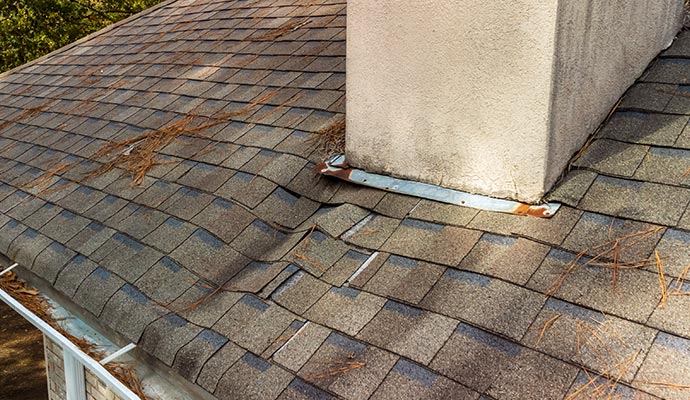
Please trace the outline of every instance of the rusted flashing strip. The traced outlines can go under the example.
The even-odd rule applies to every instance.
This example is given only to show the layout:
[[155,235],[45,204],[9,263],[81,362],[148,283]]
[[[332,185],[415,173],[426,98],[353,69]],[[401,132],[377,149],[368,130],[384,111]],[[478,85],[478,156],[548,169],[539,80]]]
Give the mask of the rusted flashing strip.
[[407,180],[369,173],[349,167],[343,155],[338,155],[315,167],[316,171],[324,175],[336,177],[353,183],[401,194],[417,197],[483,210],[520,215],[525,215],[543,218],[550,218],[557,212],[562,204],[552,202],[536,205],[531,205],[509,200],[495,198],[464,192],[435,185]]

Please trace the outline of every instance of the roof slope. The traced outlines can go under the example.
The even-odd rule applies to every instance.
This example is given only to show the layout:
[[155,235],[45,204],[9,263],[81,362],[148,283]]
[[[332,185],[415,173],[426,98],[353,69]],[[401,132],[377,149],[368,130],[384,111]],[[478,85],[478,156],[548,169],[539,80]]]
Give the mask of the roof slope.
[[[649,382],[688,383],[690,323],[687,296],[670,296],[664,308],[653,253],[661,254],[669,292],[678,289],[672,281],[690,260],[688,162],[690,105],[684,84],[690,74],[690,38],[685,34],[627,95],[622,105],[552,197],[567,204],[550,220],[484,212],[363,188],[317,176],[311,169],[322,156],[308,139],[313,133],[342,119],[344,111],[345,49],[345,0],[179,1],[166,4],[68,48],[0,77],[0,251],[33,271],[86,310],[192,382],[221,399],[377,398],[560,399],[582,387],[593,389],[581,367],[593,374],[608,372],[623,377],[615,392],[632,396],[633,387],[673,400],[684,394]],[[160,149],[160,155],[150,172],[141,165]],[[577,256],[586,248],[595,259]],[[641,391],[637,398],[655,398]]]

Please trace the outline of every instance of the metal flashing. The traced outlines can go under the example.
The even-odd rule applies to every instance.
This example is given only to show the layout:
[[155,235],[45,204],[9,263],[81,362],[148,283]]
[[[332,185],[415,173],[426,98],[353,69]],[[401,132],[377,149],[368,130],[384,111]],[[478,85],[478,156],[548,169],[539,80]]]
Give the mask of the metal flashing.
[[430,184],[385,176],[366,172],[349,166],[346,161],[344,155],[339,155],[331,158],[323,163],[316,166],[315,170],[321,174],[338,178],[357,184],[401,194],[433,200],[482,210],[499,212],[520,215],[526,215],[543,218],[550,218],[557,212],[561,205],[560,203],[550,202],[537,205],[530,205],[510,200],[493,198],[488,196],[474,194]]

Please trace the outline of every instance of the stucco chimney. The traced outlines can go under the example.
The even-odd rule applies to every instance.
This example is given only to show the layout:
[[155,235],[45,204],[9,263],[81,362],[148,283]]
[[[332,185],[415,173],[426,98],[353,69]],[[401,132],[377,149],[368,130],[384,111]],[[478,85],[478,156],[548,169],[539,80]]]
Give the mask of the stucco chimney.
[[660,51],[669,45],[680,28],[683,14],[683,0],[542,0],[433,0],[411,1],[387,0],[349,0],[347,28],[347,135],[346,154],[349,164],[365,170],[493,196],[535,203],[551,188],[571,158],[606,116],[619,98]]

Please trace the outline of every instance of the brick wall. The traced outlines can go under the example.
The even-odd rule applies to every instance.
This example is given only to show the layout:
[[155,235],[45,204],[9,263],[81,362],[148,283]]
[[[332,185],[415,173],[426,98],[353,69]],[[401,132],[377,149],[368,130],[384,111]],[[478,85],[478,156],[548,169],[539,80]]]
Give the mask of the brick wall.
[[[49,395],[49,400],[66,400],[65,388],[64,365],[61,346],[44,336],[44,344]],[[86,392],[86,396],[87,400],[121,400],[106,384],[88,370],[85,370]]]
[[49,398],[51,400],[66,400],[64,365],[61,347],[57,344],[45,336],[44,337],[44,347],[46,366],[46,372],[48,384]]

